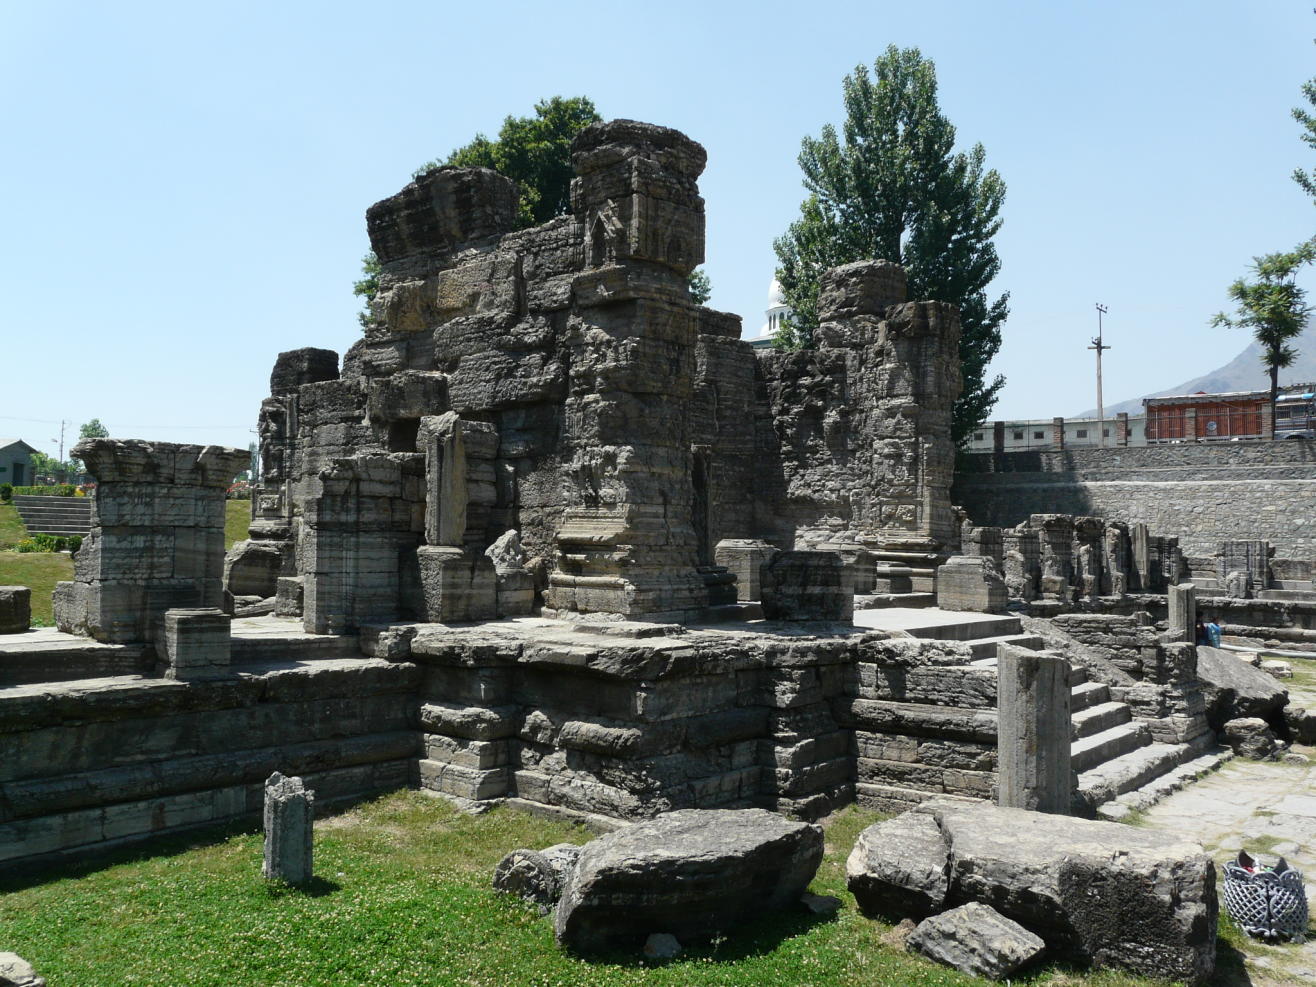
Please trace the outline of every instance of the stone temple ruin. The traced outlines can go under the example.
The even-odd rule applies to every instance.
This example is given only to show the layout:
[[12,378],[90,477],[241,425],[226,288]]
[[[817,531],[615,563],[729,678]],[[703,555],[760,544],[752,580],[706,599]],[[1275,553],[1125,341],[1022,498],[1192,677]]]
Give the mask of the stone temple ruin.
[[223,489],[247,458],[243,451],[101,438],[75,448],[99,482],[91,534],[54,598],[57,629],[0,638],[0,862],[39,859],[261,811],[264,781],[275,771],[304,776],[323,804],[411,784],[465,803],[498,800],[611,825],[680,808],[767,807],[811,820],[852,801],[896,811],[945,794],[1092,815],[1157,778],[1213,756],[1215,697],[1199,678],[1190,613],[1236,613],[1281,572],[1263,543],[1225,546],[1218,560],[1200,560],[1138,523],[1038,513],[1012,527],[978,526],[952,504],[951,408],[959,390],[957,310],[944,302],[907,299],[904,270],[881,259],[849,264],[823,276],[815,349],[758,353],[740,339],[740,318],[692,304],[686,279],[704,257],[703,148],[677,131],[624,120],[590,126],[574,143],[571,213],[531,229],[516,229],[516,186],[489,169],[437,168],[367,210],[368,234],[383,269],[368,328],[345,356],[313,347],[279,355],[258,417],[264,485],[254,492],[250,538],[223,555]]

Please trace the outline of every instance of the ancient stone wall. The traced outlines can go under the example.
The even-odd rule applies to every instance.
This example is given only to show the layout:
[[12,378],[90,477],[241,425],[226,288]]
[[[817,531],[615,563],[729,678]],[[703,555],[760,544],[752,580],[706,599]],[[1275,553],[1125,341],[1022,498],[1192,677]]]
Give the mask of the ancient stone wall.
[[961,455],[953,495],[977,525],[1013,526],[1034,513],[1065,513],[1096,516],[1128,523],[1144,522],[1159,535],[1178,538],[1184,550],[1193,555],[1214,553],[1222,540],[1268,539],[1281,559],[1310,559],[1316,556],[1316,535],[1307,523],[1308,508],[1316,494],[1316,448],[1308,441],[1284,440],[1271,442],[1245,442]]
[[822,280],[815,348],[794,353],[762,352],[758,360],[760,477],[755,489],[756,523],[765,536],[784,547],[811,548],[847,542],[883,549],[943,550],[957,535],[948,495],[955,461],[950,436],[950,409],[959,392],[958,314],[954,307],[940,302],[907,302],[903,268],[884,261],[864,261],[828,271]]
[[417,748],[415,694],[417,671],[412,667],[355,657],[336,660],[253,662],[236,669],[244,674],[201,683],[128,677],[0,688],[0,863],[115,844],[193,826],[260,814],[264,780],[274,770],[303,774],[320,801],[357,798],[414,783]]
[[[540,601],[551,613],[598,612],[673,620],[691,619],[736,595],[713,555],[723,539],[769,538],[780,548],[832,547],[826,541],[936,553],[955,535],[948,494],[951,476],[950,409],[958,390],[958,315],[949,304],[905,301],[904,269],[881,260],[851,264],[825,276],[816,351],[759,358],[740,338],[740,319],[691,304],[687,277],[704,256],[704,210],[696,182],[705,164],[704,148],[674,130],[623,120],[587,127],[573,144],[572,213],[532,229],[516,230],[515,186],[491,170],[439,168],[368,209],[367,225],[382,271],[364,336],[337,365],[332,352],[306,349],[280,355],[259,423],[268,484],[256,497],[252,539],[234,551],[227,568],[231,595],[280,595],[281,613],[296,605],[292,580],[301,580],[306,627],[317,632],[351,629],[372,618],[475,619],[498,609],[478,559],[495,540],[515,529]],[[449,430],[483,430],[482,457],[463,480],[424,446],[424,421],[454,416]],[[436,541],[432,522],[415,528],[410,480],[425,461],[424,515],[450,513],[452,492],[465,490],[474,520],[460,546]],[[336,491],[369,475],[370,505]],[[382,484],[384,457],[397,478]]]

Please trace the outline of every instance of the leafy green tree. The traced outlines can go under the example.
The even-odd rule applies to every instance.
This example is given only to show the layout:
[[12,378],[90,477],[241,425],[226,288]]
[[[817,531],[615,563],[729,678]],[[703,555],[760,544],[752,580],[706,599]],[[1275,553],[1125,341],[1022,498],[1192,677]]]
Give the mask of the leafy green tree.
[[[1300,139],[1311,148],[1316,151],[1316,115],[1301,107],[1292,109],[1293,118],[1304,127]],[[1300,168],[1293,171],[1293,178],[1306,193],[1316,201],[1316,169],[1309,172]],[[1316,111],[1316,77],[1303,84],[1302,91],[1308,104]]]
[[1256,342],[1262,347],[1262,362],[1269,372],[1272,408],[1278,395],[1278,371],[1292,364],[1298,354],[1290,342],[1300,335],[1312,310],[1306,303],[1306,291],[1295,283],[1299,270],[1316,260],[1316,240],[1310,240],[1287,252],[1278,252],[1254,258],[1250,269],[1255,276],[1254,280],[1237,279],[1228,287],[1228,294],[1237,307],[1233,317],[1222,312],[1214,315],[1211,326],[1250,329]]
[[953,412],[953,436],[958,444],[987,417],[1005,380],[1000,374],[988,379],[986,368],[1001,346],[1001,326],[1008,314],[1008,293],[989,300],[986,289],[999,272],[1000,262],[992,239],[1001,227],[1000,210],[1007,190],[997,171],[986,169],[982,144],[955,153],[955,129],[939,109],[935,65],[917,49],[890,47],[875,61],[872,74],[862,64],[842,82],[845,119],[840,131],[827,124],[817,139],[805,137],[799,159],[808,196],[798,218],[774,244],[779,261],[777,276],[794,316],[778,336],[777,345],[790,349],[810,346],[817,319],[818,278],[828,268],[862,259],[888,259],[906,267],[910,296],[953,302],[960,309],[963,390]]
[[587,126],[602,119],[588,97],[554,97],[536,103],[534,117],[506,117],[495,142],[480,133],[468,144],[453,151],[442,161],[429,161],[414,172],[414,178],[441,166],[488,167],[516,181],[520,189],[520,220],[523,227],[536,225],[570,211],[570,183],[573,176],[570,158],[570,146],[576,135]]
[[697,305],[705,305],[711,296],[712,289],[711,280],[702,267],[693,271],[689,278],[689,288],[692,301]]
[[94,438],[102,438],[109,437],[110,433],[106,426],[104,426],[98,418],[94,418],[81,426],[79,430],[79,439]]

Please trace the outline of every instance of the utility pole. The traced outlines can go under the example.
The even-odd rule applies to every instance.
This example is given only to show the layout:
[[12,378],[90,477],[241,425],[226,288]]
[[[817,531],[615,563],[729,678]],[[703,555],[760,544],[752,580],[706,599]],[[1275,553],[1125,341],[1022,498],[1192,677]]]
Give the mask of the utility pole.
[[63,463],[64,449],[64,441],[66,427],[72,422],[61,420],[61,429],[59,441],[59,451],[58,460],[61,464]]
[[1098,422],[1098,438],[1100,446],[1105,447],[1104,410],[1102,395],[1102,352],[1111,348],[1103,343],[1103,333],[1102,316],[1108,312],[1108,308],[1099,302],[1095,304],[1098,315],[1098,336],[1091,340],[1092,344],[1088,348],[1096,351],[1096,378]]

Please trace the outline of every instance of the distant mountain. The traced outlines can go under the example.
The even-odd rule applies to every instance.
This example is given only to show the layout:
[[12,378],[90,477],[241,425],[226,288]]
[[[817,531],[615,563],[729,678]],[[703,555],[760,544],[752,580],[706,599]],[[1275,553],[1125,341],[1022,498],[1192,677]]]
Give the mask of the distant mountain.
[[[1157,397],[1202,392],[1212,393],[1269,389],[1269,376],[1261,361],[1261,347],[1254,341],[1224,366],[1188,381],[1142,397]],[[1279,378],[1281,386],[1291,383],[1303,383],[1316,381],[1316,323],[1310,323],[1295,343],[1299,354],[1292,366],[1281,371]],[[1139,415],[1142,411],[1142,398],[1136,398],[1104,407],[1105,416],[1110,417],[1122,412]],[[1074,417],[1096,417],[1096,408],[1091,408]]]

